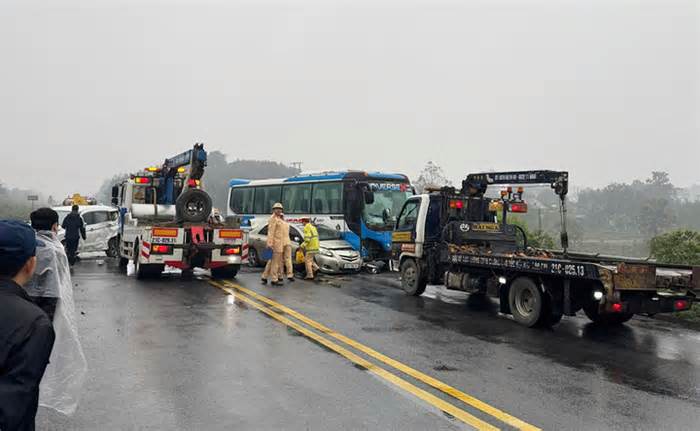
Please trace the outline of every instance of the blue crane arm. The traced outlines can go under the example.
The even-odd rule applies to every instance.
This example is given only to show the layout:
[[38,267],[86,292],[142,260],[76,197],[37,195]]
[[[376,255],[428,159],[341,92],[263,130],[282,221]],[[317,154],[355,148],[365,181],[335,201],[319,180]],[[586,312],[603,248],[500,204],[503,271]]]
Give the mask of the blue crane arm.
[[[188,179],[200,180],[204,174],[204,169],[207,163],[207,155],[202,143],[195,144],[193,148],[170,158],[165,159],[161,171],[164,181],[161,191],[159,193],[159,203],[164,204],[174,204],[177,198],[174,188],[174,179],[180,167],[190,166],[189,171]],[[185,184],[183,191],[187,189],[189,185]]]

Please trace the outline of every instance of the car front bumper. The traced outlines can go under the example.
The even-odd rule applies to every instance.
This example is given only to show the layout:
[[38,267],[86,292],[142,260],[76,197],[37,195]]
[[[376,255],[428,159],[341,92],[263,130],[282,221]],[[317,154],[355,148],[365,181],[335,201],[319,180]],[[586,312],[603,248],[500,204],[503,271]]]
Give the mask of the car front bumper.
[[321,272],[329,274],[335,274],[353,272],[358,272],[362,266],[362,260],[359,256],[355,259],[349,260],[335,256],[329,256],[317,253],[315,257],[315,261],[319,267]]

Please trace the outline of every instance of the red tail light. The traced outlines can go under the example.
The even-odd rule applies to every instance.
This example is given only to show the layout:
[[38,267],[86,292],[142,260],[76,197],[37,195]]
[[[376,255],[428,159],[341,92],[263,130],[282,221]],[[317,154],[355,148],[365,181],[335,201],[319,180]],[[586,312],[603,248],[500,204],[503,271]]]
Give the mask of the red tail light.
[[517,213],[527,213],[528,211],[528,207],[526,203],[524,202],[519,202],[517,203],[510,203],[509,207],[510,211],[510,212]]
[[611,311],[617,313],[622,312],[623,308],[623,305],[620,303],[615,303],[611,304]]
[[449,207],[452,208],[462,209],[464,205],[464,202],[461,200],[453,200],[449,201]]
[[240,254],[240,247],[227,247],[222,249],[222,255],[226,255],[228,256],[232,255],[236,255]]
[[135,176],[134,181],[136,184],[150,184],[151,180],[150,178],[146,177],[136,177]]
[[154,254],[171,254],[173,249],[172,246],[159,244],[153,244],[151,247],[151,253]]
[[193,187],[198,187],[200,184],[200,180],[193,179],[189,179],[188,182],[188,186]]
[[684,310],[689,308],[689,304],[687,300],[676,300],[674,303],[674,309],[677,310]]

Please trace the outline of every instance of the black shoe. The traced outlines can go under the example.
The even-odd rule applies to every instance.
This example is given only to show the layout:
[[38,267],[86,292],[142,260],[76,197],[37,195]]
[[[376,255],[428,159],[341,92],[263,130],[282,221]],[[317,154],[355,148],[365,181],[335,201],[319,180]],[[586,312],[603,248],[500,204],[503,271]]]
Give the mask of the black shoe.
[[277,286],[282,286],[285,284],[281,281],[274,281],[270,283],[272,284],[270,285]]
[[288,280],[288,282],[294,282],[295,280],[295,278],[291,277],[289,277]]
[[264,278],[261,278],[261,283],[265,285],[268,283],[268,280]]

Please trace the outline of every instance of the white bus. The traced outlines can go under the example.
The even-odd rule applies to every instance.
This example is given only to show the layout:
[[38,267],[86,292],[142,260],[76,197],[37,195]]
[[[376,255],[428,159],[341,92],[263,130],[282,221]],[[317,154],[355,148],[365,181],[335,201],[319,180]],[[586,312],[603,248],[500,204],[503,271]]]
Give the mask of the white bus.
[[285,209],[285,219],[293,223],[314,217],[318,223],[334,229],[368,260],[388,260],[391,250],[391,234],[396,216],[407,199],[415,193],[407,176],[391,173],[352,171],[313,173],[286,178],[263,180],[231,179],[228,207],[229,215],[241,216],[245,224],[253,228],[268,221],[274,202],[281,202]]

